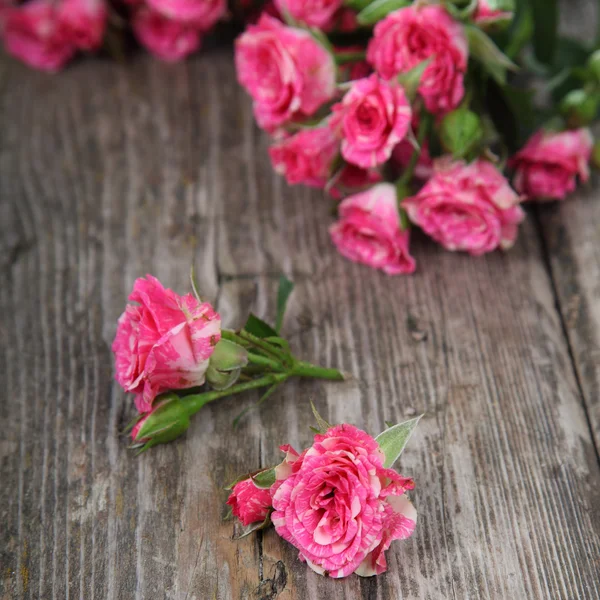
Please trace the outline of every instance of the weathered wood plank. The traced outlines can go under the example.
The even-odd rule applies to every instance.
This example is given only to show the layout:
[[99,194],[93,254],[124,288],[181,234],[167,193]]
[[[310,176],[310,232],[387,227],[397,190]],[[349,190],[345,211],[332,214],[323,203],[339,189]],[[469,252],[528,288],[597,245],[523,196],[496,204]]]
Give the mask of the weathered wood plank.
[[[248,100],[235,82],[230,53],[219,51],[171,68],[141,57],[125,67],[101,62],[75,65],[57,78],[48,78],[7,61],[0,101],[0,194],[3,285],[0,289],[2,372],[7,401],[0,404],[5,439],[1,444],[2,482],[0,492],[2,591],[6,597],[161,598],[187,599],[268,598],[600,598],[598,581],[600,472],[534,221],[529,221],[514,252],[477,260],[444,252],[420,238],[414,244],[421,269],[414,278],[387,278],[339,258],[327,240],[328,204],[318,193],[286,188],[268,166],[265,137],[254,127]],[[183,291],[192,259],[201,273],[204,293],[216,301],[227,323],[237,323],[250,308],[265,316],[272,312],[276,278],[283,270],[298,282],[286,323],[295,349],[304,356],[351,371],[356,378],[343,384],[292,383],[259,412],[251,413],[234,437],[231,419],[251,398],[231,399],[203,410],[184,439],[134,460],[118,432],[132,415],[130,403],[113,383],[110,347],[117,319],[134,278],[148,271]],[[231,542],[232,524],[222,522],[225,483],[239,472],[278,460],[279,443],[309,444],[309,397],[331,421],[347,420],[376,433],[384,424],[425,410],[427,416],[402,460],[402,471],[418,480],[414,497],[421,516],[416,536],[389,552],[390,573],[378,579],[334,582],[313,575],[273,533]],[[421,342],[411,334],[416,326],[428,334]]]
[[600,245],[600,197],[598,193],[598,182],[596,177],[595,185],[587,186],[566,202],[538,207],[538,215],[550,262],[550,272],[557,292],[559,309],[563,318],[563,326],[567,334],[577,371],[578,380],[585,403],[596,446],[600,450]]

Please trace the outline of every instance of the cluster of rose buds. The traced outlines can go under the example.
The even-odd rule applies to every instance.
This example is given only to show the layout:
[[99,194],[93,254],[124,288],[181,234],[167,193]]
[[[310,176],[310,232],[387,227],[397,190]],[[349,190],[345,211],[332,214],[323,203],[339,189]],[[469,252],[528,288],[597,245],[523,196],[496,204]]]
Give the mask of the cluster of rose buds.
[[231,493],[228,501],[233,513],[247,529],[243,535],[273,524],[278,535],[299,549],[299,557],[318,573],[338,579],[353,574],[368,576],[382,574],[387,568],[385,553],[393,541],[408,538],[416,528],[417,512],[405,493],[415,488],[413,480],[402,476],[391,468],[402,452],[419,419],[393,426],[375,438],[351,425],[345,424],[332,427],[318,416],[320,428],[311,447],[298,454],[289,444],[281,447],[286,456],[280,465],[243,477],[230,487]]
[[135,448],[145,449],[174,440],[187,430],[191,417],[206,404],[223,397],[260,388],[268,388],[264,398],[292,376],[343,381],[344,375],[337,370],[319,367],[296,359],[290,352],[289,343],[278,334],[287,300],[293,285],[283,277],[278,295],[277,330],[252,314],[241,331],[222,329],[221,319],[210,303],[201,301],[192,280],[194,293],[181,296],[163,286],[155,277],[149,275],[136,280],[125,311],[118,320],[117,332],[112,348],[115,355],[115,374],[118,382],[126,392],[135,394],[135,406],[140,414],[131,432]]
[[[409,248],[411,227],[417,227],[449,251],[465,251],[475,256],[513,246],[525,213],[521,205],[526,200],[562,199],[581,182],[587,181],[594,144],[588,125],[598,117],[600,106],[600,51],[585,50],[587,63],[567,66],[551,56],[536,72],[546,87],[553,87],[556,103],[544,110],[533,107],[531,94],[514,86],[514,75],[521,57],[537,39],[515,38],[515,30],[522,25],[514,0],[386,0],[326,0],[316,3],[299,0],[277,0],[236,42],[235,56],[238,80],[252,98],[256,122],[274,139],[269,152],[274,169],[289,182],[324,189],[338,204],[339,220],[329,228],[332,240],[342,255],[390,274],[413,273],[416,265]],[[539,51],[547,55],[550,39]]]
[[29,0],[24,3],[17,3],[10,0],[0,0],[0,33],[8,52],[32,67],[51,72],[59,70],[79,51],[90,52],[99,50],[110,35],[109,27],[119,31],[119,36],[125,29],[130,28],[138,42],[163,61],[178,61],[200,48],[202,36],[224,16],[227,10],[227,0],[100,0]]

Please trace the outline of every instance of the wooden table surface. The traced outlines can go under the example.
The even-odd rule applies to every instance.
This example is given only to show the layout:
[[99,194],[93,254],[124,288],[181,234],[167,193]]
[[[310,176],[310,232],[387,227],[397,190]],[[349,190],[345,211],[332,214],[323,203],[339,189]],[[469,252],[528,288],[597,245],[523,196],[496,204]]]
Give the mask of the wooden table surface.
[[[4,396],[1,403],[0,598],[163,599],[191,600],[234,599],[599,599],[600,595],[600,202],[598,179],[567,202],[531,207],[515,249],[476,259],[448,252],[417,235],[413,246],[419,269],[415,276],[391,278],[341,259],[329,242],[330,205],[319,192],[288,187],[269,167],[266,136],[254,126],[249,99],[235,82],[231,50],[212,50],[184,64],[169,67],[141,55],[125,65],[90,59],[76,63],[56,78],[33,72],[6,58],[0,62],[0,379]],[[226,325],[236,326],[250,310],[272,316],[277,279],[283,272],[297,283],[284,326],[294,350],[302,357],[354,373],[346,383],[292,382],[276,394],[261,411],[252,411],[235,433],[231,419],[257,397],[250,393],[203,408],[184,438],[135,458],[119,432],[134,413],[132,402],[113,381],[111,345],[118,317],[135,278],[150,272],[181,293],[188,290],[188,270],[194,261],[204,295],[216,302]],[[389,572],[380,578],[329,580],[311,572],[273,531],[232,542],[233,523],[224,521],[225,484],[238,474],[279,461],[278,445],[289,442],[301,449],[311,442],[310,398],[330,422],[348,421],[377,434],[387,422],[426,413],[400,464],[402,473],[415,479],[419,523],[412,539],[394,544],[388,554]]]

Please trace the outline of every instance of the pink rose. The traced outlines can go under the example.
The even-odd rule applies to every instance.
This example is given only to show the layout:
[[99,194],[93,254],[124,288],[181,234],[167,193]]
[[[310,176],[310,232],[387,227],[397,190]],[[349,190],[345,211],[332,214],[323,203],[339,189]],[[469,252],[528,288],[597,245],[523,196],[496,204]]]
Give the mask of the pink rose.
[[464,75],[467,69],[468,45],[462,26],[451,17],[441,5],[425,5],[408,7],[392,12],[375,26],[374,35],[368,45],[367,59],[384,79],[391,79],[401,73],[409,71],[427,59],[432,59],[424,72],[419,87],[419,91],[425,102],[427,110],[435,114],[445,113],[457,107],[464,95]]
[[275,0],[275,4],[281,14],[288,14],[297,21],[304,23],[310,26],[325,30],[329,29],[333,24],[337,12],[342,6],[344,0]]
[[7,52],[33,68],[51,72],[57,71],[75,55],[76,48],[70,39],[64,27],[59,21],[54,3],[49,0],[34,0],[23,5],[7,8],[3,15],[3,37]]
[[499,247],[506,249],[513,245],[517,235],[518,225],[524,218],[524,213],[519,204],[521,200],[497,168],[487,161],[479,159],[468,165],[463,162],[440,162],[433,176],[417,195],[404,200],[402,204],[411,220],[448,250],[462,250],[476,256],[492,251]]
[[59,4],[58,17],[65,29],[69,38],[77,48],[88,51],[97,49],[101,46],[105,30],[108,13],[107,7],[104,0],[64,0]]
[[149,7],[161,14],[171,21],[189,24],[202,31],[206,31],[213,27],[216,22],[223,17],[227,9],[227,5],[226,0],[146,0]]
[[133,30],[140,43],[161,60],[168,62],[175,62],[184,58],[200,48],[201,38],[200,34],[195,26],[171,20],[161,14],[148,9],[142,8],[135,13],[133,20]]
[[220,329],[220,317],[209,303],[200,303],[191,293],[181,297],[171,290],[164,288],[156,278],[148,274],[146,278],[137,279],[129,299],[139,305],[129,305],[119,319],[116,336],[112,346],[116,364],[116,379],[125,391],[137,394],[136,405],[140,412],[147,412],[151,410],[154,398],[165,391],[195,387],[203,384],[210,357],[221,336]]
[[408,537],[415,528],[416,513],[404,495],[405,491],[413,489],[415,482],[383,467],[384,456],[376,441],[366,433],[350,425],[339,425],[330,429],[323,435],[316,435],[313,446],[300,455],[288,452],[288,468],[277,474],[277,480],[272,489],[273,514],[272,520],[278,534],[299,549],[301,559],[317,572],[335,578],[345,577],[355,572],[364,576],[385,571],[386,566],[383,554],[393,539]]
[[227,502],[228,505],[231,506],[233,515],[239,519],[245,527],[256,522],[263,522],[266,518],[271,507],[271,494],[269,489],[261,489],[255,486],[251,479],[247,479],[238,483],[234,486]]
[[382,181],[381,173],[376,169],[363,169],[351,164],[346,164],[338,171],[332,179],[332,184],[328,191],[331,197],[338,200],[353,193],[360,191]]
[[342,137],[341,153],[348,162],[364,168],[374,167],[385,162],[390,158],[393,149],[406,135],[411,124],[412,112],[402,86],[384,81],[374,74],[369,77],[355,81],[340,103],[333,106],[333,116],[331,120],[331,128]]
[[517,190],[532,199],[564,199],[567,194],[575,190],[578,176],[585,183],[589,178],[589,164],[594,142],[590,130],[585,128],[559,133],[539,131],[528,141],[525,147],[512,158],[509,164],[515,169],[514,185]]
[[280,21],[263,14],[257,25],[251,26],[236,41],[235,57],[238,79],[253,98],[255,115],[259,126],[271,131],[295,117],[312,115],[321,105],[332,97],[335,91],[336,68],[332,56],[306,31],[285,26]]
[[513,17],[513,12],[493,9],[489,6],[488,0],[478,0],[478,4],[474,16],[474,21],[479,25],[483,25],[483,26],[505,20],[511,20]]
[[381,183],[363,192],[346,198],[339,206],[340,220],[329,228],[331,237],[339,252],[348,259],[382,270],[388,275],[413,273],[416,266],[414,258],[409,254],[409,230],[402,230],[398,213],[396,189],[391,183]]
[[339,149],[339,143],[328,127],[307,129],[276,143],[268,150],[276,172],[285,176],[288,183],[292,185],[301,183],[312,187],[323,188],[330,177],[330,169]]

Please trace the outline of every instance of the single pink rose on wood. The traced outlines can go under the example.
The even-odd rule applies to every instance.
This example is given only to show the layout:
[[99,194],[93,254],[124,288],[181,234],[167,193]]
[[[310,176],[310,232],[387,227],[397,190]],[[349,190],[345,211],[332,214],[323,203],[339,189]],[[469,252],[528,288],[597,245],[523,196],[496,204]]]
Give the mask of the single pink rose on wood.
[[368,46],[367,59],[383,78],[389,80],[412,69],[429,58],[430,63],[425,70],[420,82],[419,91],[425,102],[427,110],[435,114],[443,114],[457,107],[464,95],[464,76],[467,68],[468,54],[468,44],[462,25],[454,20],[441,5],[421,5],[403,8],[392,12],[375,26],[373,36]]
[[277,482],[271,487],[273,508],[272,521],[278,534],[297,548],[301,557],[315,572],[335,578],[346,577],[354,572],[365,577],[386,571],[385,551],[393,540],[409,537],[415,529],[416,512],[404,493],[414,488],[414,482],[383,466],[385,457],[377,442],[366,433],[348,424],[331,427],[325,434],[316,434],[313,446],[300,455],[288,448],[285,466],[276,471]]
[[172,20],[153,10],[144,7],[137,10],[133,18],[133,31],[139,42],[158,58],[166,62],[175,62],[184,58],[199,49],[201,42],[201,36],[197,28],[188,24]]
[[275,0],[275,5],[281,14],[288,14],[297,21],[318,29],[327,30],[333,25],[336,14],[343,4],[343,0]]
[[107,6],[104,0],[62,0],[58,6],[58,17],[65,29],[69,38],[75,46],[81,50],[90,51],[100,48],[104,36],[108,14]]
[[583,128],[558,133],[539,131],[528,141],[524,148],[515,155],[508,164],[515,169],[514,185],[516,189],[530,199],[547,200],[561,200],[576,189],[578,176],[582,182],[586,182],[590,176],[589,164],[594,142],[590,129]]
[[339,252],[348,259],[382,270],[389,275],[414,273],[416,263],[409,251],[409,230],[402,230],[398,211],[396,190],[393,184],[381,183],[365,191],[348,197],[339,206],[340,219],[330,229],[330,235]]
[[76,47],[63,24],[58,17],[58,10],[56,4],[49,0],[34,0],[23,5],[7,7],[3,14],[3,39],[7,52],[31,67],[45,71],[54,72],[63,67],[76,53]]
[[221,324],[220,317],[209,303],[200,303],[191,293],[181,297],[171,290],[164,288],[156,278],[149,275],[145,278],[137,279],[128,300],[138,304],[128,306],[119,319],[116,336],[112,346],[116,364],[116,379],[125,391],[137,394],[136,406],[141,413],[151,411],[153,399],[161,393],[171,390],[191,388],[203,384],[210,357],[221,336]]
[[259,126],[271,132],[295,117],[311,116],[325,102],[333,97],[335,90],[336,68],[332,55],[306,31],[285,26],[278,20],[263,14],[257,25],[249,26],[246,32],[237,39],[235,47],[235,58],[238,80],[253,98],[255,115]]
[[355,81],[340,103],[333,106],[333,114],[330,125],[332,129],[342,140],[341,150],[344,158],[350,163],[363,168],[374,167],[388,161],[394,148],[407,134],[411,123],[412,111],[403,89],[399,84],[388,83],[374,74],[369,77]]
[[436,165],[436,172],[418,194],[404,200],[402,204],[411,220],[447,249],[466,251],[475,256],[492,251],[499,247],[507,250],[515,242],[519,224],[524,218],[524,213],[520,205],[521,199],[512,189],[507,181],[494,165],[480,158],[472,163],[441,161]]
[[284,176],[290,185],[299,184],[304,184],[312,187],[323,188],[329,179],[332,164],[339,151],[339,142],[328,127],[315,128],[303,130],[274,144],[269,150],[270,157],[276,172]]
[[263,522],[266,518],[271,508],[271,493],[269,489],[262,489],[257,487],[250,478],[237,483],[234,486],[227,502],[232,510],[232,514],[240,520],[244,526],[259,522]]
[[206,31],[212,28],[218,20],[222,18],[226,12],[227,8],[227,4],[226,0],[146,0],[148,6],[168,19],[175,22],[188,24],[201,31]]

